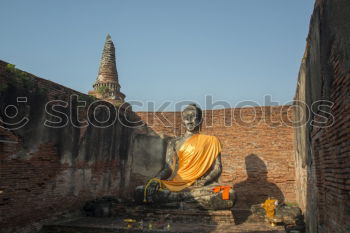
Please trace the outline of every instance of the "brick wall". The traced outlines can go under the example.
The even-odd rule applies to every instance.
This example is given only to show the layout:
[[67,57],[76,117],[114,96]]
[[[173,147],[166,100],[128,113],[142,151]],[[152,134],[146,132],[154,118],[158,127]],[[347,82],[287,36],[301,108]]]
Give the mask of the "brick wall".
[[[333,54],[330,58],[330,62],[334,72],[333,81],[329,93],[329,99],[334,105],[327,111],[332,115],[324,115],[318,110],[312,118],[313,121],[326,122],[327,127],[312,126],[309,122],[305,127],[296,129],[296,141],[297,157],[296,170],[298,202],[305,212],[308,225],[310,232],[349,232],[350,228],[350,214],[349,216],[350,202],[349,198],[350,190],[349,174],[350,128],[350,100],[349,96],[350,86],[350,77],[349,72],[346,73],[342,72],[342,59]],[[299,90],[297,98],[301,96]]]
[[[343,59],[333,54],[330,59],[334,72],[334,78],[330,94],[330,99],[334,104],[331,109],[330,112],[334,118],[334,122],[329,127],[325,128],[314,127],[312,131],[312,147],[314,164],[313,168],[316,177],[315,182],[316,201],[318,209],[318,223],[320,232],[350,232],[350,68],[347,73],[343,73],[342,66]],[[325,119],[320,119],[321,113],[314,119],[320,121]]]
[[[246,208],[253,204],[261,203],[269,195],[290,202],[295,202],[295,178],[294,161],[293,138],[293,129],[291,128],[292,110],[289,106],[276,106],[272,107],[261,107],[247,108],[225,109],[209,111],[204,111],[204,120],[201,133],[218,136],[223,146],[222,156],[223,170],[221,183],[234,186],[239,196],[239,202],[236,207]],[[181,125],[181,113],[177,112],[158,112],[154,113],[146,112],[140,112],[136,113],[157,133],[172,136],[183,134],[184,129]]]
[[[129,190],[126,182],[129,170],[128,163],[129,140],[132,131],[119,122],[105,130],[93,127],[77,128],[70,124],[60,129],[46,129],[43,125],[43,119],[51,119],[44,112],[44,104],[49,100],[61,100],[68,101],[71,94],[76,94],[83,98],[87,96],[73,90],[40,78],[27,74],[36,87],[31,91],[25,88],[13,86],[19,82],[9,81],[9,72],[5,69],[6,63],[0,62],[0,78],[2,83],[8,83],[8,87],[0,92],[2,114],[6,105],[14,104],[17,96],[27,96],[29,101],[26,108],[19,106],[21,114],[27,114],[32,121],[26,128],[18,130],[0,130],[1,140],[13,141],[17,143],[2,143],[0,148],[1,156],[0,183],[2,192],[0,196],[1,222],[5,229],[12,231],[19,227],[38,222],[56,214],[79,208],[87,200],[107,195],[126,195],[120,190]],[[291,127],[292,109],[288,106],[281,106],[225,109],[204,112],[205,119],[203,123],[202,133],[218,136],[223,145],[222,157],[223,171],[221,182],[234,187],[240,197],[237,207],[248,208],[251,204],[262,203],[269,195],[288,202],[295,202],[295,188],[293,146],[293,131]],[[151,130],[158,134],[165,134],[171,136],[183,134],[184,130],[181,125],[181,113],[149,113],[141,112],[137,115],[147,123]],[[86,119],[86,108],[79,111],[80,120]],[[38,88],[46,90],[44,95],[36,93]],[[130,184],[131,189],[136,184]]]
[[[6,67],[7,63],[0,61],[0,117],[5,120],[5,108],[12,104],[18,107],[18,115],[28,117],[29,121],[24,127],[12,130],[7,130],[0,126],[0,218],[1,232],[37,232],[43,222],[55,216],[79,209],[88,200],[111,195],[118,196],[124,185],[125,167],[128,151],[129,137],[131,133],[130,129],[120,122],[125,120],[123,112],[115,112],[119,117],[115,124],[106,128],[97,128],[90,125],[86,127],[73,127],[71,121],[59,128],[49,128],[43,125],[45,120],[58,120],[45,112],[45,104],[51,100],[69,101],[69,97],[73,94],[78,95],[81,100],[91,100],[88,96],[52,82],[21,71],[10,72]],[[86,120],[87,114],[86,107],[73,112],[78,114],[80,120]],[[17,97],[27,97],[28,102],[24,104],[16,102]],[[102,110],[98,114],[103,118],[106,113]],[[60,109],[65,113],[69,113],[69,108]],[[72,106],[74,110],[76,106],[74,102],[67,107]]]
[[299,107],[294,117],[298,120],[304,119],[305,115],[310,119],[301,127],[295,128],[296,172],[297,201],[304,211],[308,232],[323,233],[337,233],[350,232],[350,178],[349,174],[350,162],[350,122],[350,65],[349,20],[350,2],[346,0],[321,0],[316,2],[314,11],[311,19],[309,32],[305,52],[300,69],[295,97]]

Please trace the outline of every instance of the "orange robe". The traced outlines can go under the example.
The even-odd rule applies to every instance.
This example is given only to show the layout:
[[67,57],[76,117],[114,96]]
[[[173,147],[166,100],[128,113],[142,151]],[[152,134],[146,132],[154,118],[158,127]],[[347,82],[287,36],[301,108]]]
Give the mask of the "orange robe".
[[211,167],[214,162],[221,151],[221,145],[217,137],[213,136],[206,135],[200,134],[195,134],[186,140],[183,144],[179,150],[178,154],[179,166],[176,176],[171,180],[160,180],[163,187],[165,187],[171,191],[180,191],[190,186],[198,179],[204,175]]

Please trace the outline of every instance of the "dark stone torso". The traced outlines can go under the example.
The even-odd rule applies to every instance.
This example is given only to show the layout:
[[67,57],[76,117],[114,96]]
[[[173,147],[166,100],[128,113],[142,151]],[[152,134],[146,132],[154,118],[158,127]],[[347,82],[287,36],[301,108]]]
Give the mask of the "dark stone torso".
[[[164,167],[160,173],[156,177],[160,179],[165,179],[170,180],[176,176],[179,164],[178,161],[178,153],[181,147],[185,141],[194,134],[186,134],[182,136],[174,138],[169,141],[166,154],[166,161]],[[221,157],[220,153],[217,158],[209,170],[199,179],[197,181],[193,186],[202,186],[209,185],[213,183],[218,182],[222,170]],[[175,161],[175,168],[171,169],[172,165]]]
[[[219,185],[218,180],[221,174],[222,167],[221,162],[221,155],[219,154],[209,170],[191,186],[179,192],[175,192],[165,189],[158,190],[151,195],[147,197],[147,201],[157,206],[170,207],[192,208],[217,209],[228,209],[232,207],[235,201],[233,190],[230,191],[230,200],[222,200],[222,192],[214,193],[212,189]],[[164,167],[156,177],[163,180],[170,180],[176,176],[179,164],[178,161],[178,152],[185,141],[194,134],[186,134],[184,135],[170,140],[167,147],[166,160]],[[136,190],[136,200],[139,201],[144,200],[144,186],[139,186]],[[172,169],[172,164],[175,164],[175,168]]]

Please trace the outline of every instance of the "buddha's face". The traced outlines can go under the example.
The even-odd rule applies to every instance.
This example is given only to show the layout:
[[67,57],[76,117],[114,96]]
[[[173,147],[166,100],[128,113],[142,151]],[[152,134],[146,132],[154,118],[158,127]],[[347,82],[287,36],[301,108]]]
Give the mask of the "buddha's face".
[[190,109],[185,109],[182,114],[182,120],[185,127],[187,131],[192,132],[196,131],[197,130],[199,125],[200,125],[200,120],[202,119],[199,119],[197,110],[194,108],[188,108]]

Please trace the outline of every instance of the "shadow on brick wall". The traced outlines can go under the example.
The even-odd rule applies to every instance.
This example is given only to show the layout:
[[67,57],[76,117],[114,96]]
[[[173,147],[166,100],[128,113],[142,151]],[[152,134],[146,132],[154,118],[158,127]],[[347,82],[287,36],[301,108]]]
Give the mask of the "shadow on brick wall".
[[247,179],[242,182],[238,183],[234,185],[234,189],[237,195],[237,202],[235,208],[233,212],[235,219],[236,224],[240,224],[246,221],[251,214],[250,208],[254,205],[263,203],[268,197],[274,198],[279,200],[279,202],[284,202],[284,196],[282,192],[277,185],[268,181],[267,178],[268,171],[265,162],[255,154],[250,154],[245,157],[245,162],[247,175]]

